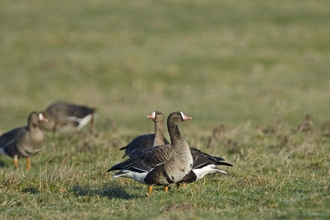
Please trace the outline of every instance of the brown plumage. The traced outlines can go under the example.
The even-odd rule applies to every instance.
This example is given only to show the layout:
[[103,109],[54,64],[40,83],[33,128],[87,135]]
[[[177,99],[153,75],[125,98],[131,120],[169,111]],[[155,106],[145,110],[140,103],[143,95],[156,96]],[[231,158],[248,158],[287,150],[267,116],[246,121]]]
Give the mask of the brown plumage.
[[[154,146],[154,144],[155,134],[146,134],[138,136],[131,141],[127,146],[120,148],[120,150],[125,150],[125,152],[122,158],[126,157],[127,156],[131,157],[136,156],[141,153],[141,152]],[[169,144],[169,143],[164,137],[164,140],[165,144]],[[156,146],[161,144],[159,144],[155,145]]]
[[[218,168],[217,165],[233,166],[225,161],[222,157],[212,156],[197,149],[193,147],[189,147],[193,158],[193,165],[192,169],[188,175],[183,178],[184,179],[176,184],[178,188],[181,182],[184,186],[188,183],[194,182],[202,178],[206,175],[210,173],[220,172],[226,174],[228,173]],[[162,113],[158,111],[156,111],[147,117],[153,120],[155,125],[155,139],[154,146],[164,145],[163,136],[164,136],[163,127],[164,121],[164,117]],[[168,185],[164,185],[164,191],[168,192]]]
[[[191,170],[193,161],[188,144],[182,137],[178,128],[178,124],[186,120],[193,119],[190,117],[185,115],[181,112],[173,112],[168,116],[167,123],[168,130],[171,140],[171,145],[167,145],[155,146],[143,151],[139,154],[111,167],[108,171],[117,170],[121,170],[113,176],[113,178],[122,177],[127,177],[148,185],[150,186],[155,185],[167,185],[181,181]],[[148,195],[151,194],[152,187],[148,187]]]
[[[151,114],[146,117],[150,119],[154,122],[155,137],[154,138],[153,146],[159,146],[167,144],[169,144],[167,140],[165,139],[164,134],[164,128],[163,130],[164,122],[164,115],[159,111],[155,111]],[[149,185],[148,188],[148,194],[150,194],[152,190],[152,185]],[[165,185],[164,187],[164,191],[167,192],[168,192],[168,185]]]
[[95,112],[95,108],[92,108],[85,106],[76,105],[71,103],[63,102],[57,102],[52,104],[42,113],[44,117],[48,119],[48,122],[41,121],[39,124],[40,128],[47,131],[61,131],[63,132],[80,130],[84,126],[90,121],[91,121],[89,130],[91,134],[93,132],[93,128]]
[[18,158],[24,157],[28,158],[27,161],[27,169],[30,169],[30,157],[41,149],[44,141],[44,137],[38,126],[38,121],[47,121],[44,117],[36,112],[30,112],[28,119],[28,126],[16,128],[5,133],[0,137],[0,153],[4,154],[14,158],[14,163],[17,168],[18,166]]
[[[184,186],[188,183],[194,182],[202,178],[206,175],[210,173],[220,172],[226,174],[228,173],[218,168],[217,165],[233,166],[225,161],[222,157],[212,156],[197,149],[193,147],[189,147],[191,152],[193,160],[193,164],[192,169],[188,175],[183,178],[184,179],[176,184],[178,188],[181,182]],[[154,146],[164,145],[163,136],[164,136],[163,127],[164,121],[164,117],[162,113],[158,111],[156,111],[147,117],[153,120],[155,125],[155,139]],[[164,185],[164,191],[168,191],[168,185]]]

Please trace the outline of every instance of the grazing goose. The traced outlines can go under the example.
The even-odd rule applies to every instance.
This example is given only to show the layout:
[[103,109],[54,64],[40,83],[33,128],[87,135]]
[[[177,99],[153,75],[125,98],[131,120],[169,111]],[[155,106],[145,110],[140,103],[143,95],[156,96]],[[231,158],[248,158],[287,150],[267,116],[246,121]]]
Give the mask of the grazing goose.
[[166,186],[172,183],[176,183],[182,180],[191,170],[193,161],[188,144],[182,137],[178,128],[178,124],[186,120],[193,119],[180,111],[171,113],[168,117],[167,122],[168,131],[171,141],[171,145],[166,145],[156,146],[143,151],[139,154],[111,167],[107,172],[115,170],[121,170],[113,176],[113,178],[124,177],[132,178],[137,181],[148,185],[148,196],[151,196],[152,185],[164,185]]
[[193,159],[193,166],[191,172],[186,176],[181,181],[177,183],[177,188],[179,188],[181,182],[185,188],[186,184],[187,183],[191,183],[203,178],[204,177],[208,174],[218,172],[226,174],[228,173],[218,168],[217,165],[220,165],[231,166],[233,165],[226,162],[225,163],[223,158],[215,156],[212,156],[197,149],[192,147],[190,147],[191,152]]
[[165,144],[169,144],[169,143],[164,137],[164,131],[163,127],[164,121],[164,117],[162,113],[155,110],[152,114],[147,116],[147,118],[151,119],[154,121],[155,133],[153,134],[149,134],[141,135],[133,139],[127,146],[120,148],[120,150],[125,150],[125,153],[123,157],[127,156],[131,157],[139,155],[141,152],[154,146],[164,145]]
[[94,121],[95,112],[95,108],[91,108],[86,106],[79,106],[71,103],[63,102],[58,102],[50,105],[46,110],[47,111],[42,112],[43,116],[49,120],[46,122],[40,121],[39,125],[41,129],[49,131],[72,131],[79,130],[83,127],[90,121],[91,121],[90,125],[89,132],[92,133]]
[[44,137],[41,131],[38,126],[38,121],[47,121],[47,119],[43,117],[43,115],[36,112],[31,112],[28,118],[28,127],[22,127],[16,128],[3,134],[0,138],[0,153],[4,154],[14,158],[14,164],[17,169],[18,165],[18,158],[27,157],[26,166],[28,170],[31,168],[30,163],[30,156],[34,154],[40,150],[44,141]]

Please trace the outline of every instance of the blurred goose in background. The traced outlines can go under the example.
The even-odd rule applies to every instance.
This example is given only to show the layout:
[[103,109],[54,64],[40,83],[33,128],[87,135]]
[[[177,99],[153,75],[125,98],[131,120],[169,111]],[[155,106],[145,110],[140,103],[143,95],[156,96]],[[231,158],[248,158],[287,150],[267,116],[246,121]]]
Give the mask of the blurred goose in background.
[[43,115],[36,112],[30,112],[28,119],[28,126],[16,128],[5,133],[0,137],[0,153],[4,154],[14,158],[14,164],[17,169],[18,167],[18,158],[25,157],[27,158],[26,163],[26,167],[28,170],[31,168],[30,161],[30,157],[41,149],[44,141],[44,137],[38,125],[39,121],[47,121],[47,119],[43,117]]
[[57,131],[67,132],[68,131],[75,131],[79,130],[83,127],[90,121],[90,125],[89,132],[92,133],[93,129],[95,113],[95,108],[91,108],[86,106],[81,106],[70,103],[64,102],[57,102],[50,105],[45,111],[40,113],[49,121],[39,121],[39,125],[41,129],[54,132]]
[[186,120],[193,119],[180,111],[171,113],[168,117],[167,122],[168,131],[171,141],[171,145],[162,145],[153,147],[143,151],[139,154],[111,167],[107,172],[115,170],[121,170],[115,174],[112,178],[125,177],[131,178],[141,183],[148,185],[148,196],[150,196],[152,191],[152,185],[164,185],[166,186],[172,183],[176,183],[182,180],[191,170],[193,161],[188,144],[182,137],[178,128],[178,124]]
[[155,110],[152,114],[147,116],[147,118],[151,119],[154,121],[155,133],[153,134],[147,134],[141,135],[133,139],[127,146],[120,148],[120,150],[125,150],[125,153],[122,158],[126,156],[132,157],[135,156],[139,155],[141,152],[154,146],[164,145],[165,144],[169,144],[169,143],[164,137],[164,128],[163,130],[164,122],[164,117],[162,113]]

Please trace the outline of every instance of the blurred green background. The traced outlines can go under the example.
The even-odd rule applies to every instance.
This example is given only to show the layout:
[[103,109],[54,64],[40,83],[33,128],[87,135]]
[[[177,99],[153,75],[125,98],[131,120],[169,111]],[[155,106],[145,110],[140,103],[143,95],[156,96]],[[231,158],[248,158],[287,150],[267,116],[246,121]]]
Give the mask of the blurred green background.
[[[279,0],[275,1],[255,0],[111,0],[56,0],[0,0],[0,134],[12,128],[25,125],[30,111],[43,110],[54,101],[66,101],[96,107],[99,115],[96,121],[98,134],[87,136],[85,132],[69,135],[45,134],[45,148],[32,158],[32,171],[25,172],[24,159],[20,160],[20,168],[15,170],[9,157],[0,157],[0,219],[105,219],[151,219],[303,219],[318,218],[329,219],[329,133],[319,131],[320,126],[330,118],[330,0]],[[211,154],[223,157],[235,166],[227,169],[229,176],[210,175],[184,189],[172,189],[165,195],[159,186],[150,198],[146,199],[145,186],[132,180],[111,178],[111,173],[104,173],[110,166],[121,161],[123,152],[117,150],[138,135],[154,131],[153,124],[145,117],[156,109],[166,114],[180,110],[194,119],[179,126],[188,144]],[[297,132],[296,126],[301,123],[308,112],[313,115],[313,126],[305,132]],[[175,205],[184,205],[182,212]],[[173,211],[162,214],[167,208]],[[284,124],[275,123],[279,118]]]
[[42,1],[2,0],[0,10],[0,133],[4,132],[14,127],[25,125],[28,113],[33,110],[42,110],[55,101],[67,101],[97,107],[99,114],[97,125],[99,130],[106,130],[107,119],[113,120],[116,126],[145,132],[154,130],[146,116],[155,110],[160,110],[166,115],[173,111],[180,110],[194,118],[190,124],[204,130],[221,124],[234,125],[250,122],[254,125],[269,123],[273,118],[275,112],[280,111],[283,118],[289,124],[296,125],[302,121],[306,113],[312,113],[317,127],[330,118],[330,27],[330,0],[288,0],[271,1],[255,0],[240,1],[236,0],[171,0],[107,1],[97,0],[63,1]]

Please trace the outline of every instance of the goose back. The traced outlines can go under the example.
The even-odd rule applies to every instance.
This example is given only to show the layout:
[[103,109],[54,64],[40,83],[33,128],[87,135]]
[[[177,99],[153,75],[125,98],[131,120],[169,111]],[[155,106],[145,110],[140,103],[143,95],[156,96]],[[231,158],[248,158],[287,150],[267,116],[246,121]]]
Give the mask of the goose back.
[[93,119],[95,112],[95,108],[91,108],[86,106],[71,104],[73,103],[61,102],[57,102],[52,104],[42,113],[44,117],[48,119],[48,122],[40,122],[39,125],[42,129],[49,131],[71,131],[80,130],[84,126],[91,120]]
[[[125,152],[122,158],[126,157],[127,156],[131,157],[139,155],[141,152],[154,146],[155,134],[143,134],[145,135],[141,135],[133,139],[127,146],[120,148],[120,150],[125,150]],[[163,142],[166,142],[164,143],[169,144],[168,140],[166,138],[162,138],[164,139]]]

